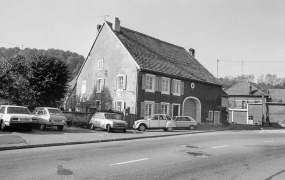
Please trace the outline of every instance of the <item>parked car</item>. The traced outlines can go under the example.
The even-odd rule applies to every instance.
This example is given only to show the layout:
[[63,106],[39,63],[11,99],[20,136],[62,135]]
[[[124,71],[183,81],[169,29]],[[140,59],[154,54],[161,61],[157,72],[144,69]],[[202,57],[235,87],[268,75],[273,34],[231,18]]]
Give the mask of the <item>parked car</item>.
[[194,130],[197,125],[197,123],[192,117],[188,116],[176,116],[174,119],[174,120],[176,124],[177,128],[184,128],[192,130]]
[[30,112],[28,108],[23,106],[7,105],[1,105],[0,110],[0,118],[1,130],[4,131],[9,127],[21,127],[25,128],[29,131],[33,130],[32,129],[32,125],[38,122],[38,121],[37,117]]
[[38,118],[38,122],[40,129],[40,130],[44,130],[48,127],[55,126],[57,126],[58,131],[62,131],[67,119],[66,118],[60,109],[51,107],[36,107],[33,112]]
[[145,131],[145,129],[162,129],[165,131],[173,131],[173,128],[177,126],[176,125],[172,118],[169,116],[165,114],[153,114],[153,115],[146,117],[145,118],[145,119],[138,120],[134,122],[133,128],[138,130],[141,131]]
[[126,121],[120,120],[120,118],[119,114],[115,113],[105,112],[96,112],[92,117],[89,122],[91,130],[93,130],[96,128],[106,129],[109,134],[112,130],[121,130],[125,133],[128,126],[128,124]]

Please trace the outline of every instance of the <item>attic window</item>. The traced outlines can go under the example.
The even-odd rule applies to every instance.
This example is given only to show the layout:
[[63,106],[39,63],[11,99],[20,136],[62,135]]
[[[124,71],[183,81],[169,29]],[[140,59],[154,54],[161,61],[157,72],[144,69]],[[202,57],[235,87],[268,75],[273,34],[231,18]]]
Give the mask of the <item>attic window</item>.
[[98,70],[103,70],[103,59],[102,59],[98,61]]

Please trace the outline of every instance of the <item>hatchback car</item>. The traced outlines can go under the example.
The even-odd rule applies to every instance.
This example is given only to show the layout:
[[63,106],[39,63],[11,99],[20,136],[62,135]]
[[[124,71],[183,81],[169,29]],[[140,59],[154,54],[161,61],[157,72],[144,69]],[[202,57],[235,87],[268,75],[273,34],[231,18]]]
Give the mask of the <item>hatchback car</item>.
[[44,130],[48,127],[55,126],[57,126],[58,131],[62,131],[67,119],[61,111],[61,110],[57,108],[47,107],[36,107],[33,112],[38,118],[38,122],[40,129],[40,130]]
[[23,106],[5,105],[1,105],[0,110],[0,118],[1,130],[3,131],[7,129],[9,127],[22,127],[30,131],[32,130],[32,125],[36,123],[37,123],[37,117],[30,112],[28,108]]
[[115,113],[105,112],[96,112],[92,117],[89,122],[91,130],[93,130],[96,128],[106,129],[109,134],[112,130],[121,130],[125,133],[128,126],[128,124],[126,121],[120,120],[120,115]]
[[192,130],[194,130],[197,125],[197,123],[192,117],[188,116],[176,116],[174,119],[175,123],[177,126],[177,128],[184,128]]

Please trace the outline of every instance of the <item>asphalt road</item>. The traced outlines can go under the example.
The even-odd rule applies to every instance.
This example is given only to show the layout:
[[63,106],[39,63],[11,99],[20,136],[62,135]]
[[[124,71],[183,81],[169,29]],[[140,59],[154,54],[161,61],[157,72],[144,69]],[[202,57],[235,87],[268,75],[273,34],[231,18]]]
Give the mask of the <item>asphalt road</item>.
[[97,179],[178,179],[196,180],[200,179],[219,180],[237,180],[242,179],[247,180],[278,180],[285,179],[285,130],[272,130],[270,131],[229,131],[210,133],[182,135],[178,136],[135,140],[103,143],[40,148],[5,151],[0,152],[0,179],[17,179],[21,180],[44,179],[82,179],[86,180]]

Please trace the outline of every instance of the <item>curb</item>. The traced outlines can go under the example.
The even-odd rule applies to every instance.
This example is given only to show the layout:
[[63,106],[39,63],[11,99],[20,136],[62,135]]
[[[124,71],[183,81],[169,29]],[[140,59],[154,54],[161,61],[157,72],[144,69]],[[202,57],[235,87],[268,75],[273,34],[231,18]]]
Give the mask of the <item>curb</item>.
[[82,144],[101,143],[106,142],[119,141],[123,141],[139,139],[155,138],[162,137],[166,137],[183,135],[190,134],[197,134],[211,132],[224,131],[226,130],[209,130],[207,131],[201,131],[185,133],[175,134],[170,134],[160,135],[150,136],[136,137],[126,138],[108,139],[103,140],[85,141],[70,142],[62,143],[58,143],[40,144],[30,145],[16,146],[4,147],[0,147],[0,151],[4,151],[21,149],[25,149],[38,148],[45,147],[62,146],[73,145]]

